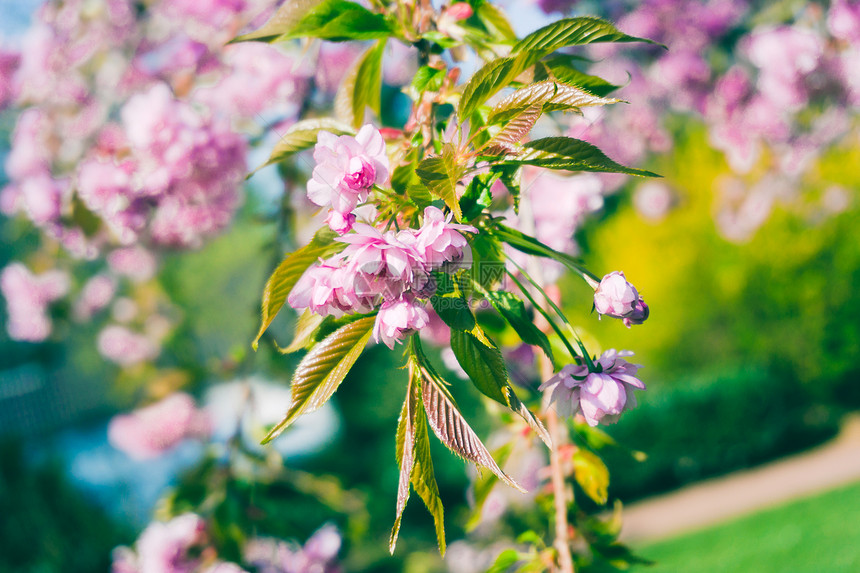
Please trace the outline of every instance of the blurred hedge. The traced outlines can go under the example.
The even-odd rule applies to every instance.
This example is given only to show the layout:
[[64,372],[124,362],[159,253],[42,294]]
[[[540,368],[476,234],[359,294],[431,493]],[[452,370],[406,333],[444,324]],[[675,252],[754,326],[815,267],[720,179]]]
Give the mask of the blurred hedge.
[[639,406],[622,417],[617,426],[608,427],[609,433],[625,447],[646,452],[646,461],[636,462],[628,453],[615,449],[606,455],[611,471],[610,494],[626,501],[669,490],[690,482],[747,467],[813,446],[835,435],[838,430],[839,408],[814,401],[809,390],[798,382],[764,369],[753,367],[699,375],[662,386],[642,400]]
[[61,464],[48,463],[35,467],[26,462],[20,444],[0,444],[0,554],[0,571],[7,573],[90,573],[109,570],[112,549],[116,546],[130,541],[133,537],[128,527],[114,522],[99,508],[88,501],[67,481]]

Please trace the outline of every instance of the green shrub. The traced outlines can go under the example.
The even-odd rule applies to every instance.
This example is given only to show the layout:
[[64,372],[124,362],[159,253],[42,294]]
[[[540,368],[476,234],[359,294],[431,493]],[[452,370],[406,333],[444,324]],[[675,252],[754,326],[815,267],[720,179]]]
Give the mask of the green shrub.
[[110,570],[111,550],[117,545],[128,542],[133,538],[129,531],[110,520],[104,513],[89,502],[65,479],[63,468],[54,464],[47,464],[32,469],[25,461],[19,445],[0,445],[0,522],[0,571],[7,573],[90,573]]
[[618,450],[606,454],[612,477],[610,494],[627,501],[674,488],[693,481],[722,474],[769,460],[815,445],[834,435],[838,428],[837,408],[813,402],[807,387],[761,368],[747,368],[710,375],[702,375],[662,386],[642,397],[639,407],[623,415],[617,426],[608,427],[610,434],[624,446],[645,452],[648,458],[640,463]]

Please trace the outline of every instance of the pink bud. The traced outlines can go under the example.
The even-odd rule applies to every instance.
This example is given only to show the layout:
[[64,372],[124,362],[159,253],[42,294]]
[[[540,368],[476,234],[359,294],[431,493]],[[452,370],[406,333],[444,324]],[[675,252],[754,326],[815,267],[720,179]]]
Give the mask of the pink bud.
[[605,275],[594,292],[594,307],[600,315],[606,315],[616,318],[623,318],[634,312],[634,307],[639,298],[636,288],[626,280],[624,273],[619,270]]
[[422,305],[410,297],[405,296],[400,299],[384,303],[380,309],[375,322],[373,332],[376,342],[382,342],[392,349],[397,342],[427,326],[429,322],[429,315]]
[[446,12],[447,15],[455,20],[459,21],[467,19],[473,15],[473,10],[470,4],[466,2],[459,2],[450,5]]
[[356,215],[352,213],[343,214],[337,211],[331,210],[326,218],[326,222],[332,230],[342,235],[350,231],[352,228],[356,220]]

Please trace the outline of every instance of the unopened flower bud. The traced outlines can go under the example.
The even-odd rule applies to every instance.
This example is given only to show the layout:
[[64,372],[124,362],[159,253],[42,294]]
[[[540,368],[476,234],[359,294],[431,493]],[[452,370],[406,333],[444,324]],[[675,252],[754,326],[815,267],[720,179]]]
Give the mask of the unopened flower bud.
[[599,315],[605,315],[615,318],[625,319],[625,325],[640,324],[648,317],[649,312],[647,306],[641,298],[636,288],[626,280],[625,274],[619,270],[605,275],[596,288],[594,296],[594,307]]

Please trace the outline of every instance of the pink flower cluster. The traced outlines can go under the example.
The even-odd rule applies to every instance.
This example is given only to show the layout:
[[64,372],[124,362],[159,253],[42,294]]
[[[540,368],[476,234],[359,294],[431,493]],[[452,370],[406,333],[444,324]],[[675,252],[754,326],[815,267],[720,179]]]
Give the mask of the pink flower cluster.
[[238,565],[218,560],[214,550],[210,545],[206,524],[201,516],[191,513],[187,513],[178,516],[167,522],[153,522],[145,529],[136,542],[134,550],[127,547],[117,547],[113,553],[112,573],[246,573]]
[[[725,155],[731,169],[738,175],[755,174],[745,185],[750,205],[761,205],[761,187],[780,187],[786,192],[770,193],[770,200],[793,201],[808,187],[802,183],[822,153],[857,136],[857,105],[860,100],[860,8],[855,0],[835,0],[824,5],[806,4],[795,10],[794,21],[776,18],[761,5],[741,0],[642,0],[631,10],[630,3],[603,3],[600,10],[625,33],[652,39],[667,45],[669,50],[651,50],[619,44],[597,44],[588,48],[598,61],[589,71],[623,87],[612,95],[634,102],[630,105],[585,109],[583,117],[571,117],[570,136],[592,142],[617,161],[630,165],[643,164],[649,154],[663,153],[673,146],[670,117],[682,113],[685,126],[692,119],[705,123],[710,144]],[[760,219],[738,215],[748,202],[742,198],[715,214],[721,232],[730,240],[747,240],[769,216],[770,208],[752,210],[766,212]],[[604,193],[618,188],[626,177],[600,174]],[[561,0],[538,3],[548,11],[566,11],[576,3]],[[742,219],[743,233],[719,221]]]
[[[255,43],[224,48],[226,41],[267,6],[262,0],[155,1],[138,10],[127,0],[74,0],[43,4],[19,54],[0,52],[0,109],[10,102],[29,108],[20,115],[6,167],[11,182],[0,194],[0,210],[8,215],[21,212],[75,255],[90,258],[105,244],[145,241],[167,247],[194,247],[229,224],[237,208],[246,164],[247,143],[230,123],[240,118],[246,123],[269,111],[291,118],[297,111],[310,71],[294,57],[274,47]],[[75,196],[105,224],[97,233],[77,227]],[[249,76],[260,89],[247,90]],[[110,121],[120,115],[121,123]]]
[[539,389],[552,391],[551,399],[558,407],[560,415],[571,416],[581,411],[589,426],[595,426],[599,423],[610,424],[615,423],[622,412],[635,407],[636,402],[633,389],[645,389],[645,385],[635,376],[640,366],[629,363],[621,357],[632,355],[633,352],[610,349],[603,353],[591,370],[587,365],[571,364],[563,367],[560,372],[542,384]]
[[382,232],[370,225],[356,222],[352,232],[336,239],[348,245],[341,253],[309,268],[297,283],[287,299],[294,309],[307,308],[318,315],[339,317],[345,314],[366,313],[379,309],[374,329],[374,338],[392,348],[396,342],[428,325],[429,317],[421,299],[429,298],[436,290],[430,272],[441,270],[452,270],[470,265],[471,251],[462,231],[477,232],[473,227],[451,223],[438,208],[430,206],[425,209],[422,228]]
[[467,225],[454,224],[439,208],[431,206],[425,208],[422,227],[383,232],[371,225],[356,221],[355,210],[358,204],[367,200],[373,186],[385,183],[388,178],[389,162],[382,134],[371,125],[364,125],[356,136],[338,136],[321,131],[314,153],[317,164],[308,185],[308,196],[315,204],[332,207],[327,220],[333,230],[341,234],[336,240],[347,245],[340,253],[309,268],[299,280],[288,297],[289,304],[296,309],[309,309],[318,315],[339,317],[345,314],[364,313],[379,309],[374,328],[374,337],[391,348],[400,340],[428,325],[430,319],[421,299],[428,299],[436,290],[431,273],[440,270],[450,271],[471,265],[471,251],[463,231],[476,233],[477,229]]
[[14,94],[13,76],[19,65],[20,61],[20,56],[17,52],[4,50],[0,47],[0,111],[6,108],[14,99],[15,93]]
[[11,339],[35,342],[44,340],[51,334],[52,324],[48,312],[50,303],[63,297],[69,291],[69,279],[66,273],[55,270],[36,275],[32,274],[22,263],[12,263],[0,272],[0,290],[5,298],[8,318],[6,329]]
[[275,539],[261,538],[249,540],[244,549],[244,560],[259,573],[338,573],[341,569],[336,560],[342,542],[340,534],[334,526],[328,525],[319,529],[308,539],[303,547]]
[[155,457],[172,448],[184,439],[192,437],[206,438],[211,433],[211,422],[207,414],[197,408],[192,397],[183,393],[176,393],[158,402],[130,413],[116,416],[111,421],[108,428],[108,439],[111,445],[135,459],[142,460]]
[[623,272],[615,271],[604,276],[595,289],[594,298],[594,307],[598,314],[622,319],[624,324],[629,328],[633,325],[640,325],[649,317],[649,308],[633,285],[627,281]]
[[369,124],[362,127],[355,137],[346,135],[339,136],[323,131],[319,133],[318,140],[314,150],[315,168],[307,186],[309,199],[317,205],[330,207],[331,211],[327,221],[332,229],[339,233],[344,233],[350,230],[356,218],[352,213],[359,203],[366,201],[373,186],[386,183],[389,175],[389,162],[382,134]]

